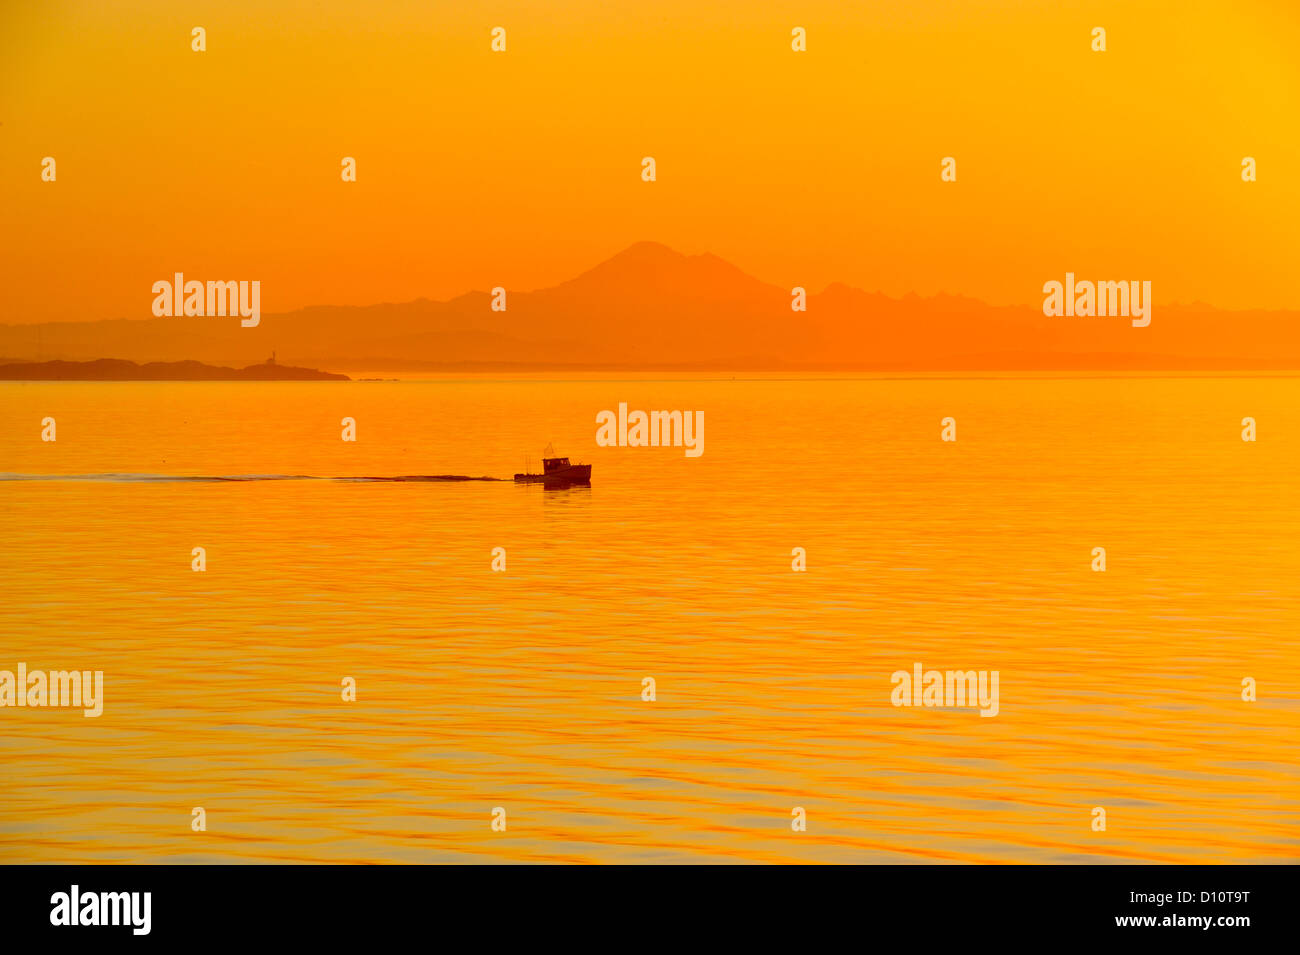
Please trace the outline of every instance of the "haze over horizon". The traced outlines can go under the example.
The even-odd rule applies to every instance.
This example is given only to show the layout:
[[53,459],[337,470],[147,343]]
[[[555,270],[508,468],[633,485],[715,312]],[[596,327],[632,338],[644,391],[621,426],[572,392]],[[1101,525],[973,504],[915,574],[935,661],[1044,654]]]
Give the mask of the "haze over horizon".
[[[536,292],[579,279],[610,261],[619,259],[642,248],[662,250],[681,257],[719,262],[755,281],[774,286],[779,284],[743,270],[733,262],[711,251],[687,252],[667,242],[654,239],[639,239],[624,243],[616,252],[567,277],[555,276],[539,285],[507,289],[512,293]],[[803,285],[809,294],[820,294],[840,286],[853,290],[896,300],[914,298],[929,299],[945,297],[967,299],[978,304],[998,308],[1041,307],[1041,291],[1021,302],[993,302],[959,289],[940,286],[934,291],[906,290],[894,293],[877,286],[871,288],[838,278],[831,278],[821,285]],[[400,299],[386,298],[381,295],[368,302],[312,301],[295,308],[280,310],[277,314],[321,308],[361,308],[426,301],[443,302],[469,295],[488,293],[485,287],[467,287],[450,294],[423,293]],[[82,322],[146,320],[155,317],[148,309],[154,295],[150,292],[142,297],[144,308],[136,307],[131,313],[99,316],[70,315],[37,321],[13,320],[22,316],[0,315],[0,324],[53,324]],[[1153,288],[1153,298],[1161,306],[1198,306],[1225,312],[1244,311],[1293,311],[1285,307],[1236,308],[1196,299],[1165,298],[1158,294],[1161,290]],[[205,281],[214,277],[185,273],[187,279],[200,278]],[[166,273],[158,277],[169,281],[174,273]],[[1043,280],[1061,277],[1047,275]]]
[[1300,368],[1300,314],[1280,311],[1226,312],[1202,305],[1153,305],[1151,326],[1136,329],[1127,317],[1046,317],[1040,306],[992,306],[961,294],[893,297],[836,282],[807,294],[807,311],[791,310],[792,290],[765,283],[714,254],[686,255],[658,242],[641,241],[558,285],[527,291],[506,291],[506,310],[494,311],[490,292],[472,291],[442,301],[427,298],[362,306],[313,306],[281,314],[263,313],[257,327],[242,327],[238,317],[170,317],[0,326],[0,359],[12,361],[123,359],[144,362],[195,360],[224,365],[247,365],[277,351],[283,361],[335,370],[446,368],[662,368],[932,370],[1287,370]]

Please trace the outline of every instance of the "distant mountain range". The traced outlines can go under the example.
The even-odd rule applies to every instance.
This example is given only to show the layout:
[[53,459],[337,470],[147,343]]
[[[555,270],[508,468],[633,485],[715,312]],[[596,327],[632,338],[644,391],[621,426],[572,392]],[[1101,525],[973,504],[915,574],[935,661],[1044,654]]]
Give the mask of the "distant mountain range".
[[[158,318],[0,326],[0,361],[123,359],[139,362],[202,361],[236,366],[258,361],[273,350],[313,366],[350,370],[637,369],[963,371],[1300,370],[1300,312],[1224,311],[1201,305],[1160,305],[1160,288],[1149,328],[1134,328],[1126,318],[1045,317],[1037,306],[998,307],[956,295],[890,297],[837,284],[807,296],[807,312],[791,311],[791,290],[761,282],[714,255],[684,255],[657,243],[640,242],[567,282],[537,291],[508,291],[507,311],[491,311],[489,292],[471,292],[444,302],[425,300],[358,307],[316,306],[279,314],[264,314],[258,327],[245,328],[232,318]],[[141,312],[148,314],[153,295],[141,290]],[[1027,282],[1034,290],[1063,271]]]
[[118,359],[100,359],[86,362],[54,361],[18,363],[0,365],[0,380],[54,380],[121,381],[146,380],[156,381],[205,380],[350,380],[346,375],[276,364],[267,362],[238,369],[208,365],[195,361],[137,363]]

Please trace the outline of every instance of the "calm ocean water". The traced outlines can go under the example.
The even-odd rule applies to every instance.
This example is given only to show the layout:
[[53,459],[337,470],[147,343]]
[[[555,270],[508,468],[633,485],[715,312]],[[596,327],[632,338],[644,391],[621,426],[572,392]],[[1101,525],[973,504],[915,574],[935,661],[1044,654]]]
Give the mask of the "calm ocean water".
[[[0,471],[8,475],[511,475],[548,443],[595,466],[590,489],[553,490],[503,483],[0,481],[0,669],[103,669],[104,715],[57,708],[0,710],[0,861],[546,861],[1297,862],[1300,709],[1300,381],[1289,379],[930,380],[481,377],[452,380],[333,383],[0,383]],[[920,661],[926,668],[1000,671],[1000,712],[892,706],[890,674]],[[704,411],[704,456],[692,460],[679,448],[596,448],[596,413],[628,407]],[[958,442],[940,442],[942,417],[956,417]],[[791,572],[791,548],[807,548],[807,573]],[[357,419],[358,442],[340,441],[342,417]],[[57,443],[39,440],[43,417],[57,419]],[[205,807],[208,831],[191,832],[191,808]],[[1242,678],[1258,680],[1258,702],[1241,701]],[[1244,416],[1257,419],[1258,442],[1240,440]],[[807,832],[791,832],[791,808],[807,810]],[[1092,807],[1107,809],[1107,832],[1091,831]],[[357,679],[357,702],[341,701],[340,680]],[[1106,573],[1089,569],[1095,546],[1107,548]],[[507,571],[491,571],[492,548],[506,548]],[[507,832],[489,828],[496,806],[507,809]],[[202,546],[208,570],[191,571],[191,548]],[[656,678],[657,700],[641,701],[643,677]]]

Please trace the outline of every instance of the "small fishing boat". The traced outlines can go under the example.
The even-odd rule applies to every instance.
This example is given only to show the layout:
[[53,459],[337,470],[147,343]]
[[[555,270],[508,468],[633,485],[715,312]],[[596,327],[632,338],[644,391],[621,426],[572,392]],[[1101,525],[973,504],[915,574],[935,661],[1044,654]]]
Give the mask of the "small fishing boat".
[[[542,473],[516,473],[513,480],[517,483],[541,483],[547,486],[590,485],[592,465],[573,464],[568,457],[556,456],[553,447],[549,445],[546,450],[542,459],[543,467]],[[526,468],[531,467],[526,462]]]

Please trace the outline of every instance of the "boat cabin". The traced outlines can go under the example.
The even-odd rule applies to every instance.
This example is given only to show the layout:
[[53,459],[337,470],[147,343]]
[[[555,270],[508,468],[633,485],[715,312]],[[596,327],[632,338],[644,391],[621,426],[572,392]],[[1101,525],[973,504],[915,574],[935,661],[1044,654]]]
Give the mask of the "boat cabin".
[[543,458],[543,473],[547,474],[570,467],[570,462],[568,457],[557,457],[555,458]]

